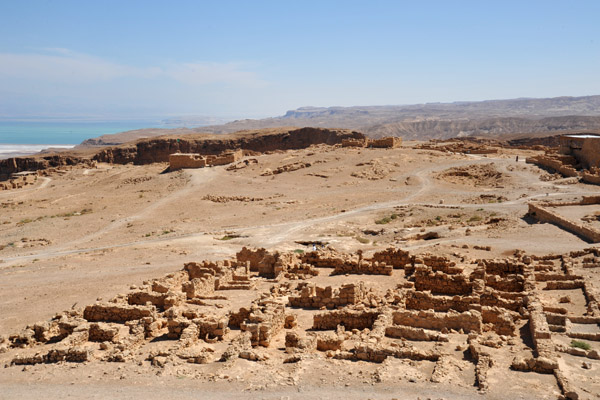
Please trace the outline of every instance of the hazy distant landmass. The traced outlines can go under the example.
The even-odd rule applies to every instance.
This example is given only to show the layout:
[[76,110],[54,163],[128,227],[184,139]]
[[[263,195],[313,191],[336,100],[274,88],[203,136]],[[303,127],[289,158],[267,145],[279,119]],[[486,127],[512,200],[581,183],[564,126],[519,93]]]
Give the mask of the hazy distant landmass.
[[212,117],[208,116],[182,116],[178,117],[172,117],[164,119],[161,122],[163,125],[177,127],[194,127],[224,124],[232,120],[233,118]]
[[[536,99],[526,98],[472,102],[434,103],[392,106],[318,107],[304,107],[288,111],[285,115],[271,118],[237,120],[229,123],[191,128],[163,129],[147,129],[131,131],[112,135],[105,135],[84,141],[81,145],[114,145],[141,138],[170,134],[211,133],[228,133],[250,129],[258,129],[283,126],[341,128],[359,130],[371,137],[400,136],[406,139],[444,139],[452,137],[477,136],[496,136],[506,134],[552,132],[580,130],[600,130],[600,96],[585,96],[583,97],[563,97]],[[173,124],[181,126],[181,119],[172,119]],[[191,123],[194,117],[187,117]]]

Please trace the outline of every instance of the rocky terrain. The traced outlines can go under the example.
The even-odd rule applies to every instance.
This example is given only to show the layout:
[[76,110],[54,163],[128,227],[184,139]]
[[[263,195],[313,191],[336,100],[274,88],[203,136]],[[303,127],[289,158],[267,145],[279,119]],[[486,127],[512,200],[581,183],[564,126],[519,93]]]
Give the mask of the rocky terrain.
[[374,398],[598,399],[600,388],[599,252],[596,245],[552,223],[541,223],[530,215],[530,204],[568,204],[562,212],[579,225],[594,224],[600,205],[580,200],[600,195],[598,186],[563,177],[524,160],[545,155],[539,144],[510,146],[503,142],[455,140],[404,143],[392,148],[356,147],[365,138],[351,131],[324,132],[320,143],[283,139],[291,130],[275,133],[272,145],[238,133],[239,143],[260,143],[240,160],[227,165],[168,171],[166,142],[184,152],[196,141],[166,137],[163,142],[143,141],[110,150],[114,158],[93,159],[101,150],[73,155],[90,162],[58,163],[45,169],[31,185],[0,191],[0,387],[0,398],[44,397],[139,398],[224,398]]
[[94,162],[106,162],[120,164],[133,163],[137,165],[161,162],[168,162],[170,154],[179,152],[186,153],[197,153],[203,155],[215,155],[225,151],[239,149],[244,151],[248,154],[293,149],[305,148],[315,144],[339,144],[345,139],[365,139],[364,134],[348,130],[336,130],[316,128],[276,128],[253,131],[246,131],[235,134],[223,135],[196,134],[178,135],[174,134],[148,139],[141,139],[116,146],[106,146],[99,148],[88,148],[84,147],[55,154],[49,154],[41,153],[35,156],[11,158],[0,161],[0,179],[5,179],[14,172],[44,170],[56,167],[81,164],[90,165]]

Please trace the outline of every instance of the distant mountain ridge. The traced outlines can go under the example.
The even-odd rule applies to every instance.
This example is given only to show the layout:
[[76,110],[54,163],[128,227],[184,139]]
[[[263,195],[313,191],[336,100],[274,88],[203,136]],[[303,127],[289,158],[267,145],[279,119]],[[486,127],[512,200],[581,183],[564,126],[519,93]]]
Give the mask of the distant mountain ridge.
[[[372,137],[392,136],[401,136],[406,139],[445,139],[458,136],[496,136],[505,134],[551,132],[582,130],[600,130],[600,95],[594,96],[542,98],[524,98],[505,100],[492,100],[472,102],[436,103],[388,106],[322,107],[304,107],[288,111],[282,116],[270,118],[238,120],[223,124],[175,131],[164,129],[148,129],[127,132],[122,137],[132,139],[177,133],[230,133],[238,131],[286,126],[291,127],[312,127],[354,129],[359,130]],[[103,136],[86,141],[82,145],[103,145],[124,143],[120,134]]]

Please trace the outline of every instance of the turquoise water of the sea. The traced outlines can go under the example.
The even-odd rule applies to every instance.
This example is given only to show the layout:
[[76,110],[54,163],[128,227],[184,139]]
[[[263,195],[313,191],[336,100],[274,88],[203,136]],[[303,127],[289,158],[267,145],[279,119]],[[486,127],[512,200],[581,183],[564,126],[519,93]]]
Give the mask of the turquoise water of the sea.
[[130,130],[145,128],[162,127],[158,121],[130,121],[108,122],[14,122],[0,121],[0,144],[13,144],[28,145],[39,144],[76,145],[87,139],[106,134],[112,134]]

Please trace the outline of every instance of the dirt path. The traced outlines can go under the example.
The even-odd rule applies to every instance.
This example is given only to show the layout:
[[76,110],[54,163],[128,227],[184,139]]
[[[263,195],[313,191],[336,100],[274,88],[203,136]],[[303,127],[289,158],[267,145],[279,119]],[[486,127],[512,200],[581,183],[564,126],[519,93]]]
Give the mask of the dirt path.
[[22,194],[26,194],[31,192],[40,190],[46,188],[52,179],[48,177],[40,177],[39,179],[43,181],[40,185],[35,186],[31,188],[24,188],[18,189],[8,190],[3,193],[0,193],[0,198],[4,198],[9,197],[19,198]]
[[[472,156],[469,159],[425,168],[414,174],[405,174],[398,177],[398,181],[410,178],[417,178],[418,185],[412,193],[397,200],[376,203],[343,212],[325,216],[289,222],[264,225],[257,225],[235,228],[228,228],[227,231],[234,230],[239,234],[251,236],[253,241],[267,247],[274,247],[295,238],[299,232],[314,227],[404,205],[474,208],[481,208],[492,211],[505,211],[509,209],[519,212],[525,212],[526,204],[531,199],[569,195],[600,195],[600,191],[596,191],[567,186],[556,192],[540,193],[505,202],[481,204],[447,203],[440,205],[439,201],[427,202],[414,202],[415,199],[437,197],[430,192],[436,187],[431,177],[435,173],[454,167],[494,162],[507,172],[519,178],[518,183],[527,186],[539,186],[539,177],[535,173],[520,171],[509,171],[505,168],[516,163],[512,159]],[[186,186],[162,198],[135,214],[117,220],[97,231],[68,244],[25,255],[3,258],[0,268],[5,268],[22,261],[37,259],[45,259],[112,249],[146,245],[156,243],[172,243],[206,236],[207,232],[202,231],[164,238],[154,238],[103,246],[89,246],[95,240],[133,221],[149,217],[156,211],[183,197],[190,195],[205,184],[214,180],[222,173],[223,168],[205,168],[194,170],[189,170],[190,180]],[[415,245],[409,247],[417,248],[437,243],[451,242],[457,239],[446,239]],[[88,246],[76,248],[75,247],[86,243]],[[457,189],[455,193],[465,193]]]
[[114,221],[93,233],[89,234],[67,244],[54,247],[38,253],[23,257],[6,258],[5,261],[13,261],[21,259],[46,258],[62,255],[76,254],[86,252],[98,250],[104,250],[112,248],[127,247],[147,243],[164,241],[164,239],[153,239],[108,246],[98,247],[89,247],[82,249],[74,249],[74,247],[83,244],[89,244],[100,237],[105,235],[134,221],[149,217],[155,212],[161,208],[166,207],[171,203],[188,196],[200,187],[216,178],[222,171],[222,169],[216,168],[201,168],[203,169],[190,170],[186,171],[190,176],[190,181],[182,188],[173,192],[153,203],[136,213]]

